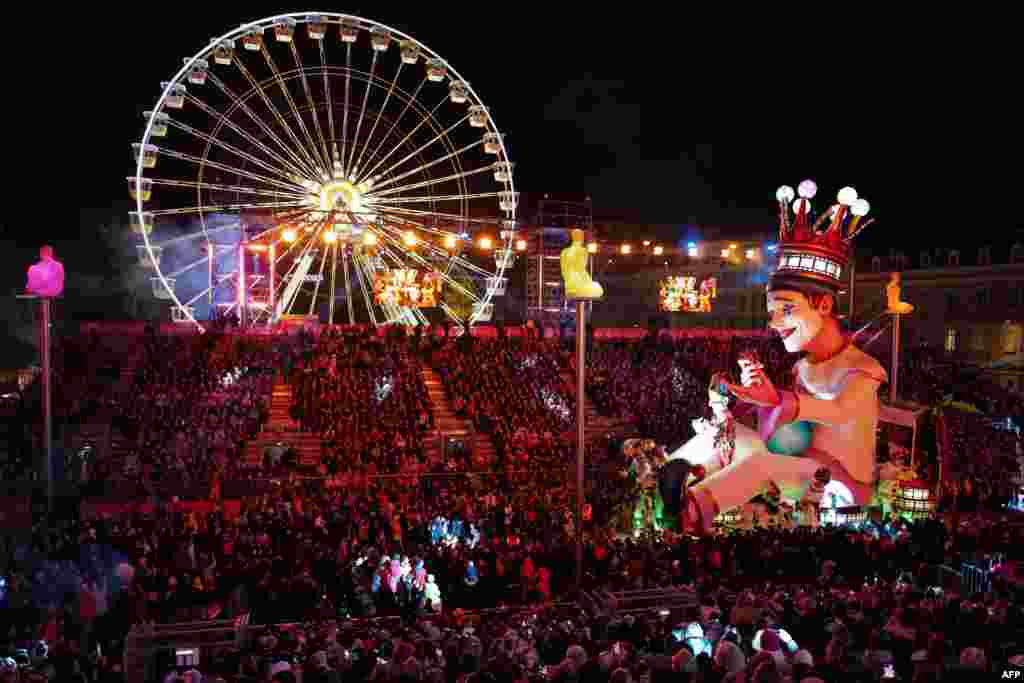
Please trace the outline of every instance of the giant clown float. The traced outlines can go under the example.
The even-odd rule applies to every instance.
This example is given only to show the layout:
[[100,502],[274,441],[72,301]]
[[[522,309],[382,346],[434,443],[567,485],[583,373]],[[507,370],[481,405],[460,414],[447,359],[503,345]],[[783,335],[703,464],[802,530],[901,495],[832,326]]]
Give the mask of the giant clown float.
[[[851,241],[868,223],[860,223],[870,206],[850,187],[840,190],[837,203],[811,223],[811,200],[818,191],[814,181],[802,181],[796,193],[790,186],[779,187],[779,263],[766,288],[770,328],[779,333],[787,352],[805,354],[794,366],[791,385],[777,388],[753,354],[740,356],[740,383],[733,383],[724,372],[713,377],[709,395],[715,417],[694,425],[698,434],[671,455],[657,474],[667,516],[679,515],[681,531],[708,534],[717,515],[738,509],[749,509],[755,499],[795,505],[804,521],[816,525],[818,509],[826,495],[846,506],[867,505],[872,499],[876,476],[875,438],[879,415],[878,388],[887,381],[887,373],[877,361],[853,345],[842,332],[835,312],[851,250]],[[756,414],[756,430],[735,419]],[[735,409],[728,404],[735,397]]]

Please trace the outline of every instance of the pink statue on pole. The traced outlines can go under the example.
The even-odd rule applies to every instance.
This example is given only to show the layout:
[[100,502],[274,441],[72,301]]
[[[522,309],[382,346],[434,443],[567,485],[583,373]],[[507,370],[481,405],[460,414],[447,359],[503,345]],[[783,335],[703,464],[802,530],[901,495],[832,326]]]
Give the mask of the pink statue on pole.
[[30,267],[28,271],[28,279],[26,287],[27,293],[44,298],[50,298],[60,296],[64,288],[64,269],[62,263],[53,258],[53,248],[47,245],[40,248],[40,261]]
[[[870,502],[876,476],[875,441],[879,413],[878,390],[888,377],[879,362],[852,345],[842,332],[836,315],[838,291],[844,287],[854,223],[867,212],[867,205],[851,187],[840,190],[838,202],[812,227],[809,222],[810,202],[818,189],[812,181],[804,181],[799,188],[800,198],[793,202],[796,229],[791,229],[788,208],[796,193],[787,185],[777,191],[781,218],[778,268],[771,276],[766,295],[771,328],[779,333],[787,352],[806,354],[795,365],[792,389],[776,388],[755,356],[749,354],[740,359],[741,383],[724,382],[726,389],[743,403],[758,410],[758,431],[738,429],[731,462],[718,464],[716,471],[684,491],[684,526],[698,533],[710,532],[714,515],[743,505],[768,489],[776,489],[784,499],[796,501],[813,524],[827,483],[841,482],[851,499],[845,504],[864,505]],[[718,460],[709,453],[700,458],[687,443],[678,455],[703,465]],[[805,442],[786,448],[785,430],[792,428],[807,436]],[[853,220],[844,226],[852,205]],[[822,231],[816,229],[830,219],[830,224]]]

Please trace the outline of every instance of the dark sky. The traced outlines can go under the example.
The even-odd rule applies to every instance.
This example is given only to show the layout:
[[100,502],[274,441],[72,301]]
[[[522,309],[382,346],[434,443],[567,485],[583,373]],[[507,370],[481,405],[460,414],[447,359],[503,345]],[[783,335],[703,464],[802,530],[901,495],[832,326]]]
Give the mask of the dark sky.
[[[871,201],[877,222],[864,238],[870,246],[967,245],[1003,236],[1022,225],[1017,197],[1022,144],[1010,76],[1020,58],[991,31],[986,46],[970,48],[931,37],[936,29],[917,20],[910,29],[880,20],[856,27],[851,19],[805,28],[782,16],[761,26],[755,17],[686,16],[675,2],[662,9],[616,4],[602,10],[594,3],[369,3],[323,7],[375,19],[409,33],[443,56],[471,82],[506,135],[519,189],[527,195],[591,196],[597,217],[673,225],[770,226],[774,220],[774,190],[812,176],[827,195],[850,183]],[[7,292],[21,285],[30,254],[43,240],[55,242],[69,270],[103,274],[111,269],[110,249],[98,231],[123,220],[128,208],[124,177],[131,172],[130,145],[142,135],[141,112],[155,104],[160,84],[212,38],[242,23],[282,11],[282,6],[261,3],[175,2],[72,11],[61,19],[49,53],[42,51],[33,31],[24,32],[23,61],[10,63],[7,93],[17,93],[28,127],[7,128],[7,153],[19,163],[27,182],[10,185],[0,239],[0,278]]]
[[[978,108],[996,108],[992,95],[977,101],[965,91],[983,87],[977,73],[962,78],[947,70],[946,59],[963,60],[938,48],[924,61],[914,57],[912,40],[894,33],[909,53],[893,62],[879,50],[889,37],[876,27],[867,45],[859,33],[834,35],[834,50],[797,51],[790,63],[767,34],[763,46],[733,32],[732,23],[681,16],[675,8],[626,13],[627,7],[547,3],[357,3],[329,7],[374,19],[410,33],[446,58],[472,83],[507,136],[511,157],[516,163],[517,188],[525,193],[590,194],[598,215],[669,224],[758,225],[772,220],[775,187],[812,176],[829,195],[849,183],[870,199],[887,241],[933,238],[936,225],[962,226],[969,215],[981,230],[1005,230],[1019,224],[1016,215],[1005,210],[1015,193],[1015,172],[994,167],[1001,160],[1016,161],[1023,150],[1018,129],[1010,137],[989,123],[979,128]],[[117,40],[88,42],[66,65],[74,89],[93,93],[74,117],[81,126],[74,143],[89,161],[79,185],[81,207],[105,208],[125,195],[124,178],[130,168],[129,144],[141,134],[141,111],[154,104],[160,83],[211,38],[243,22],[276,13],[280,4],[179,2],[137,22],[134,17],[103,9],[83,20],[82,29],[104,26]]]

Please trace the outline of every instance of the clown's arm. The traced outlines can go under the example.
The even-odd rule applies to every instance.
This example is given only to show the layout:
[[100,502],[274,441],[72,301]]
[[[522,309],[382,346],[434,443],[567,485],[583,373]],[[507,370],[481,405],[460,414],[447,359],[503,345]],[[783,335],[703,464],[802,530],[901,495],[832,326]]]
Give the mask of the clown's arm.
[[819,399],[806,392],[798,383],[794,390],[777,391],[767,378],[763,378],[760,384],[748,386],[730,385],[730,389],[740,400],[758,407],[759,431],[764,439],[770,437],[779,426],[799,420],[831,426],[842,424],[863,410],[864,406],[876,401],[878,388],[884,380],[865,370],[851,369],[842,391],[835,399]]

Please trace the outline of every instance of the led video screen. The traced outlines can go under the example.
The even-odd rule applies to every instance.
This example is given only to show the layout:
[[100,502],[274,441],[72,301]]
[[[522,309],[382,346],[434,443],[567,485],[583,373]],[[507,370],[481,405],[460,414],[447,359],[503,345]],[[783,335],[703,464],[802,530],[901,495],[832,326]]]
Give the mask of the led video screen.
[[698,285],[696,276],[673,276],[661,280],[659,294],[659,310],[669,312],[710,313],[712,309],[712,302],[717,296],[717,281],[715,277],[708,277],[702,280]]
[[428,308],[437,307],[443,281],[438,273],[422,272],[415,269],[393,269],[385,272],[376,273],[374,279],[374,302],[379,305],[388,304],[411,308]]

